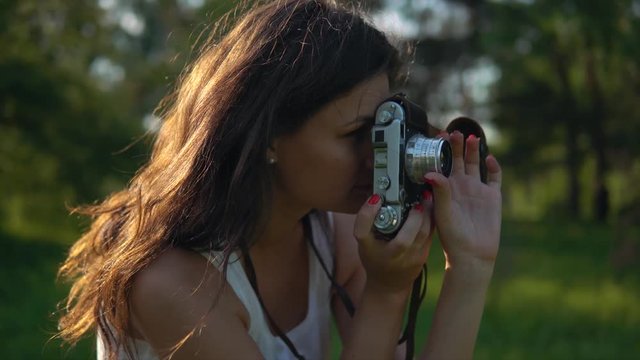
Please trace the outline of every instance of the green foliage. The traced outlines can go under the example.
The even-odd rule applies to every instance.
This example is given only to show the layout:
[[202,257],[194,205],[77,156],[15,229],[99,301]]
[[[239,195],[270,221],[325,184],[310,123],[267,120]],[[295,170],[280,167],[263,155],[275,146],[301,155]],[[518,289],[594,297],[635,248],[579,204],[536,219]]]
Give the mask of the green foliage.
[[[109,28],[95,28],[102,14],[94,2],[80,3],[73,6],[60,2],[49,2],[21,1],[12,3],[13,8],[4,8],[7,31],[0,34],[0,45],[4,50],[0,55],[0,142],[0,187],[3,193],[0,227],[19,232],[45,234],[52,236],[67,233],[78,226],[67,218],[65,204],[72,205],[96,200],[104,195],[112,183],[123,184],[134,170],[139,159],[113,157],[113,153],[125,147],[141,129],[140,123],[123,107],[118,106],[123,99],[115,92],[104,91],[89,75],[90,65],[97,54],[112,51],[108,43]],[[114,169],[120,169],[128,174],[116,173]]]
[[[500,2],[487,3],[485,9],[487,28],[482,37],[483,47],[500,68],[502,76],[495,89],[494,120],[508,140],[511,147],[501,157],[504,164],[522,180],[545,173],[560,165],[567,174],[565,209],[572,209],[572,216],[594,212],[586,210],[590,205],[581,202],[581,193],[592,190],[599,181],[609,188],[613,183],[609,177],[626,176],[640,150],[633,137],[640,125],[640,111],[637,106],[640,81],[638,54],[640,47],[635,39],[640,22],[640,18],[632,9],[633,1],[593,2],[566,1]],[[596,160],[587,177],[591,182],[580,181],[588,159]]]
[[[553,213],[569,218],[578,219],[597,214],[593,200],[597,189],[607,189],[612,198],[629,197],[628,193],[618,194],[617,179],[632,176],[630,172],[640,152],[633,135],[640,130],[640,109],[637,105],[640,85],[640,46],[636,38],[640,25],[637,1],[587,2],[574,0],[498,1],[471,1],[447,0],[439,5],[407,1],[385,1],[387,10],[400,13],[417,34],[411,35],[417,41],[412,76],[406,86],[411,97],[425,105],[434,124],[443,127],[455,113],[477,118],[483,124],[496,127],[500,139],[488,139],[491,147],[510,176],[504,187],[505,194],[512,199],[519,198],[523,188],[545,176],[563,179],[564,185],[554,184],[549,192],[535,191],[539,195],[526,203],[517,203],[506,208],[510,214],[521,214],[524,207],[533,207],[536,211],[525,211],[527,219],[534,213],[537,218]],[[467,73],[493,67],[499,76],[491,88],[479,88],[475,78]],[[612,214],[620,210],[620,202],[612,202]],[[550,196],[557,196],[554,202],[546,201]],[[485,94],[475,96],[478,90]]]
[[[211,27],[195,20],[208,18],[212,22],[232,5],[227,1],[208,2],[203,8],[192,8],[175,1],[115,1],[111,7],[92,1],[73,2],[24,0],[4,2],[0,14],[0,115],[0,187],[4,201],[0,205],[0,227],[17,233],[63,237],[76,231],[78,224],[67,217],[68,207],[99,201],[111,192],[122,188],[148,156],[149,143],[136,141],[144,135],[143,118],[149,118],[162,98],[171,91],[182,68],[192,55],[192,47],[201,30],[205,39]],[[125,18],[143,28],[141,32],[126,23]]]
[[582,359],[601,359],[605,358],[630,359],[635,357],[640,349],[637,339],[639,335],[640,312],[636,305],[640,297],[640,282],[636,274],[629,273],[621,277],[614,269],[611,256],[614,242],[614,235],[610,228],[582,223],[565,224],[550,222],[546,224],[532,223],[506,223],[499,260],[496,269],[495,280],[490,291],[479,341],[478,358],[553,359],[577,358]]
[[65,256],[67,245],[53,242],[49,238],[41,239],[15,236],[0,232],[0,242],[3,248],[0,258],[4,269],[0,274],[0,282],[3,286],[0,295],[2,306],[0,310],[0,335],[4,339],[0,354],[1,359],[80,359],[95,358],[94,339],[88,339],[80,342],[76,348],[63,347],[60,341],[52,338],[56,334],[57,323],[56,304],[66,296],[68,288],[56,282],[57,268]]

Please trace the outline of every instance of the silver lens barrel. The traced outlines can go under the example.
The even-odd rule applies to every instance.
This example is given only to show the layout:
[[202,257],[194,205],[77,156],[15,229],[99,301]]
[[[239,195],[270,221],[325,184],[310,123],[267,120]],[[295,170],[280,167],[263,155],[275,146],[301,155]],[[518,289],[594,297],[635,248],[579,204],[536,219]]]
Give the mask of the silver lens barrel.
[[451,147],[446,140],[437,138],[428,138],[420,134],[413,136],[407,141],[405,155],[405,171],[412,182],[420,184],[424,183],[423,175],[429,172],[438,172],[448,177],[451,171],[452,159]]

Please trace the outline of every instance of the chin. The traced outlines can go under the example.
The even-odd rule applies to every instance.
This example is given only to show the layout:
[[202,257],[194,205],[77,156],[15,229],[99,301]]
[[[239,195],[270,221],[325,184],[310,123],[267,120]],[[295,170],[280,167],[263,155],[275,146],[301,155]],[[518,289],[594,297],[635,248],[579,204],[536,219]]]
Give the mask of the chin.
[[341,206],[339,207],[334,207],[323,209],[318,209],[318,210],[336,213],[348,214],[352,215],[356,214],[360,210],[360,206],[356,207],[350,206]]
[[355,214],[360,210],[371,194],[367,192],[357,193],[353,192],[346,200],[335,206],[330,207],[327,211],[350,214]]

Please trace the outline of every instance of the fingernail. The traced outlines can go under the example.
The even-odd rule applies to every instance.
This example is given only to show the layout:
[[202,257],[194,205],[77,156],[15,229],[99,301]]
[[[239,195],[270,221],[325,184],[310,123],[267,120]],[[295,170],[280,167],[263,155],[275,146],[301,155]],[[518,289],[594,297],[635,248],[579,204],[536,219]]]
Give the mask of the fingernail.
[[422,213],[424,209],[422,204],[418,203],[414,205],[414,209]]
[[427,177],[423,178],[425,179],[425,182],[432,186],[435,186],[436,184],[437,183],[433,180],[429,178],[425,178]]
[[427,201],[431,200],[432,194],[429,190],[424,190],[422,193],[422,195],[423,199]]
[[476,139],[476,136],[472,134],[470,134],[468,138],[472,141]]
[[373,205],[377,204],[380,200],[381,196],[377,194],[373,194],[368,201],[368,204]]

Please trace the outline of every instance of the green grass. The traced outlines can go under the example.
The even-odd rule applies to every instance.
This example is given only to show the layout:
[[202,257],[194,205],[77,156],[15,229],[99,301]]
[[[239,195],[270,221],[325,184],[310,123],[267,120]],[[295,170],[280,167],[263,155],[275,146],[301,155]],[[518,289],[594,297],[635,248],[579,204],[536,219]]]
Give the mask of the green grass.
[[80,359],[95,358],[92,339],[87,339],[71,350],[56,340],[50,340],[56,331],[56,304],[66,296],[66,288],[55,281],[57,269],[63,260],[68,246],[54,242],[30,238],[21,238],[0,233],[0,241],[2,248],[0,259],[3,269],[0,275],[0,298],[2,306],[0,310],[0,336],[3,340],[0,349],[0,359]]
[[[623,272],[613,270],[609,258],[613,233],[609,228],[590,224],[521,223],[505,222],[499,258],[491,286],[476,348],[476,359],[640,359],[640,272],[637,268]],[[61,348],[58,341],[50,339],[55,330],[55,315],[56,303],[64,298],[66,289],[55,282],[56,269],[64,257],[68,245],[42,240],[0,234],[3,250],[0,254],[0,262],[5,270],[0,274],[1,283],[0,335],[4,342],[0,349],[0,359],[80,359],[95,358],[93,339],[87,339],[73,349]],[[428,294],[421,311],[416,337],[419,344],[426,338],[442,277],[443,259],[439,248],[433,247],[429,265],[429,283]],[[335,342],[334,354],[339,353],[339,343]]]
[[585,224],[557,225],[523,224],[506,224],[502,240],[501,253],[496,268],[496,274],[490,290],[476,353],[478,359],[637,359],[640,354],[640,273],[619,273],[614,270],[609,259],[613,238],[611,231],[606,228]]

